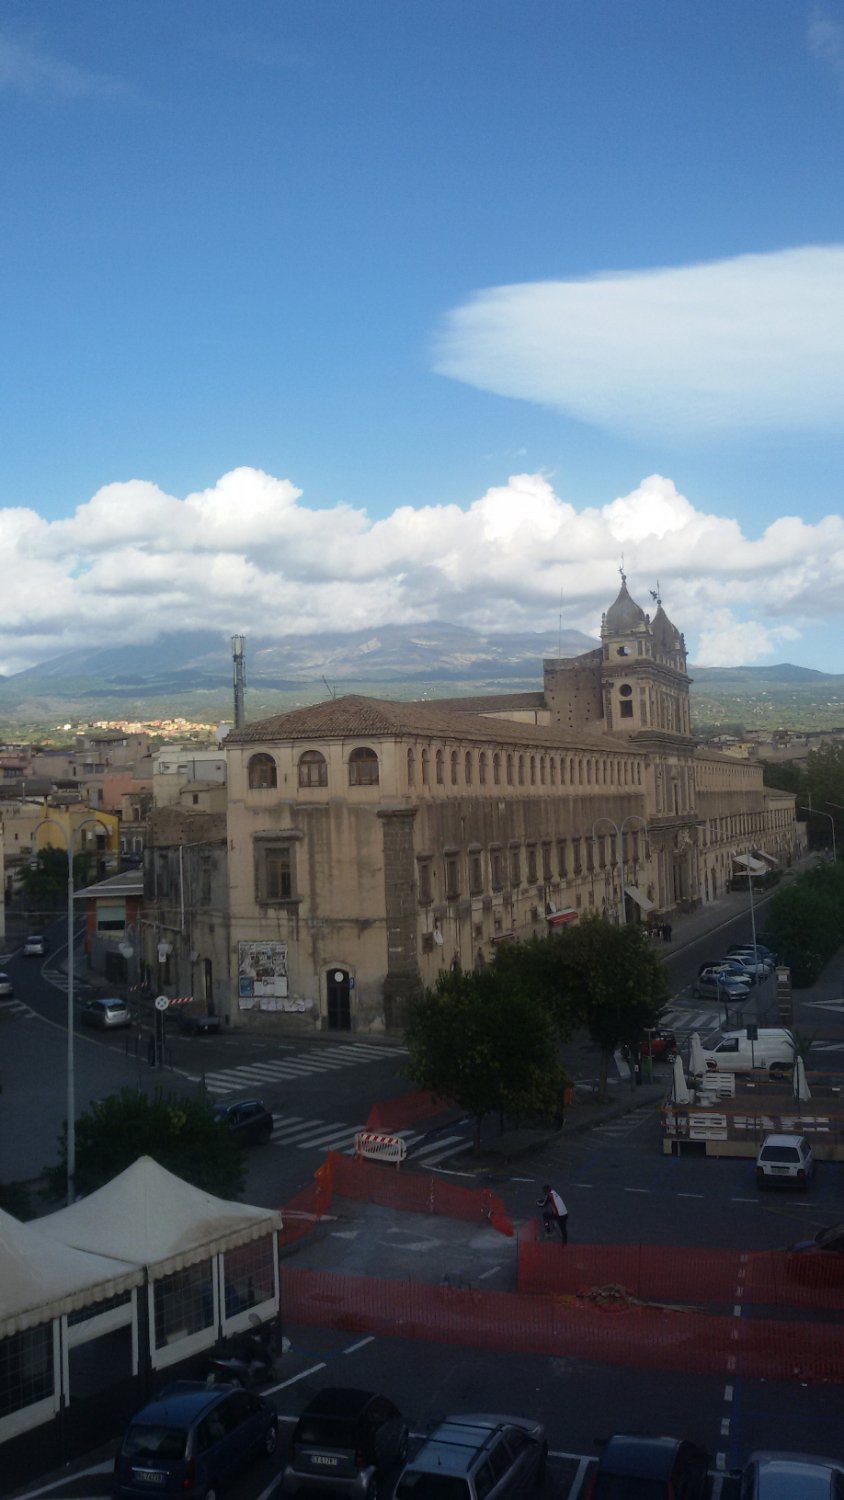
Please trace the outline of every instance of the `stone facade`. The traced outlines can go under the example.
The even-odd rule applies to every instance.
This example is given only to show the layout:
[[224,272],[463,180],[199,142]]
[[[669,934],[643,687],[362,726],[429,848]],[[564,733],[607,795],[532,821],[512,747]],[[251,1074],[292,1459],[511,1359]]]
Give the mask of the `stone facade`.
[[491,960],[498,942],[543,932],[586,911],[635,922],[716,900],[731,877],[733,856],[761,848],[771,861],[789,862],[798,847],[792,797],[763,788],[761,767],[698,748],[691,731],[685,644],[659,605],[653,621],[630,599],[624,579],[618,598],[603,619],[600,648],[575,659],[545,661],[543,693],[403,704],[349,696],[235,730],[228,738],[228,866],[232,991],[239,993],[242,1021],[260,1016],[283,1029],[398,1029],[409,998],[447,966],[479,966]]

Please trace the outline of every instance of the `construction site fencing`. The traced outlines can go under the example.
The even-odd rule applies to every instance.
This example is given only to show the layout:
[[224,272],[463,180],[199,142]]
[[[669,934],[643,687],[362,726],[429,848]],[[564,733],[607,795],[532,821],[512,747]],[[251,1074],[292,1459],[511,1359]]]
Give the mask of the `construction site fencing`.
[[629,1295],[650,1302],[690,1304],[694,1306],[738,1303],[829,1311],[844,1310],[844,1261],[841,1256],[782,1251],[752,1252],[645,1244],[560,1244],[558,1240],[545,1241],[535,1223],[528,1223],[519,1230],[517,1286],[521,1293],[583,1296],[599,1288],[620,1287]]
[[500,1197],[487,1189],[466,1187],[429,1174],[397,1172],[394,1165],[331,1152],[315,1174],[312,1183],[281,1207],[283,1229],[279,1233],[280,1248],[295,1243],[310,1232],[330,1207],[335,1196],[370,1203],[400,1211],[429,1214],[476,1223],[488,1223],[501,1234],[512,1238],[514,1232],[512,1221]]
[[501,1198],[487,1189],[466,1187],[434,1175],[394,1170],[379,1163],[332,1152],[326,1161],[331,1173],[334,1194],[345,1198],[368,1202],[402,1211],[437,1215],[477,1223],[487,1221],[502,1234],[513,1237],[513,1224]]
[[674,1370],[732,1380],[739,1377],[844,1383],[844,1345],[840,1325],[811,1322],[792,1322],[625,1305],[611,1310],[569,1298],[486,1291],[292,1268],[285,1271],[283,1300],[285,1320],[341,1330],[519,1353],[528,1353],[657,1370]]

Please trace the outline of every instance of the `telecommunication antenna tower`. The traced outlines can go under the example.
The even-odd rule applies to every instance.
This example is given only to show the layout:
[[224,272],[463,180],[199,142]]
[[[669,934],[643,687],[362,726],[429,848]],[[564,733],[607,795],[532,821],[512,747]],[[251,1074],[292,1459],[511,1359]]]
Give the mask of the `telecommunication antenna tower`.
[[233,666],[234,724],[235,729],[242,727],[245,721],[245,662],[244,655],[245,649],[244,636],[235,634],[231,639]]

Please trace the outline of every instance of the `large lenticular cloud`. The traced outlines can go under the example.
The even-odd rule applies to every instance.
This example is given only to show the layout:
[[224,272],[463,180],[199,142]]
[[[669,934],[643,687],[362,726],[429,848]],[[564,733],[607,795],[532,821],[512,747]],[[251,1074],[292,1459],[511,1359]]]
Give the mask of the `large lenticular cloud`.
[[548,405],[593,426],[623,434],[710,434],[751,428],[809,432],[839,431],[844,410],[844,245],[793,249],[677,268],[615,273],[583,280],[519,284],[486,289],[448,316],[436,346],[435,366],[439,372],[490,392]]

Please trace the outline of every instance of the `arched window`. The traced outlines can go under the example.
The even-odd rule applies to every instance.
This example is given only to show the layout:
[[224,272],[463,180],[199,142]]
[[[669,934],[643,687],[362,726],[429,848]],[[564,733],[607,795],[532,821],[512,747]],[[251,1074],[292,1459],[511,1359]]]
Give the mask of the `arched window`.
[[423,748],[421,753],[422,775],[422,784],[426,786],[430,784],[430,756],[427,748]]
[[513,785],[513,754],[508,751],[506,758],[506,780],[508,785]]
[[444,784],[444,753],[442,749],[437,749],[435,759],[435,770],[436,782],[439,786]]
[[472,755],[470,751],[466,751],[464,758],[464,780],[466,785],[471,785],[472,781]]
[[575,761],[573,757],[569,761],[569,784],[573,786],[575,783]]
[[525,785],[525,758],[523,754],[518,755],[518,785]]
[[480,752],[478,760],[479,784],[484,786],[487,781],[487,756],[486,752]]
[[548,760],[548,766],[550,782],[550,786],[555,786],[557,781],[557,767],[556,760],[552,755]]
[[268,789],[277,787],[277,769],[275,759],[268,754],[261,753],[251,756],[248,765],[248,784],[250,789]]
[[591,758],[587,758],[586,763],[586,777],[587,785],[591,785],[593,780],[592,771],[593,762]]
[[529,765],[530,785],[536,785],[536,757],[532,754],[529,759]]
[[351,752],[348,765],[350,786],[370,786],[379,784],[379,761],[376,753],[370,747],[360,747]]
[[298,762],[299,787],[326,787],[328,783],[327,770],[327,763],[324,757],[319,751],[304,751]]
[[493,757],[493,781],[495,785],[499,785],[501,777],[501,757],[500,752],[494,752]]
[[451,752],[450,762],[451,784],[455,787],[458,783],[459,759],[458,752],[455,750]]
[[415,753],[412,747],[407,749],[407,782],[410,787],[415,786]]
[[540,757],[539,764],[540,784],[545,786],[546,780],[546,759],[544,755]]

